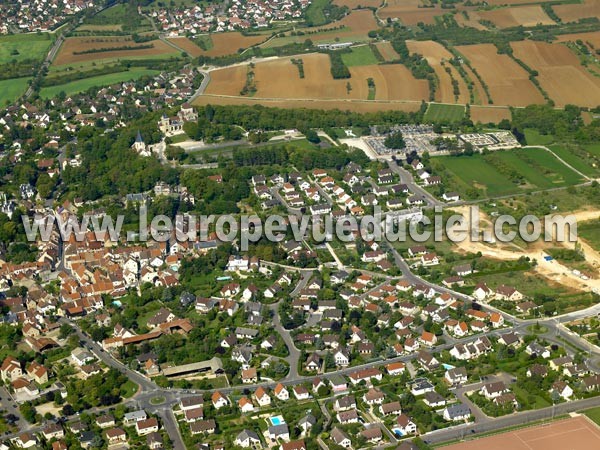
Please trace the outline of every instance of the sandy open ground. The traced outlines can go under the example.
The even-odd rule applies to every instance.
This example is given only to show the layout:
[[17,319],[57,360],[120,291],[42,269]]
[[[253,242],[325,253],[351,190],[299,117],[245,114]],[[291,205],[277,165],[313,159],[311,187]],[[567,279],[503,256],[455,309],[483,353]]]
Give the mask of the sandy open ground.
[[522,41],[511,43],[514,50],[514,55],[539,72],[538,79],[542,87],[555,102],[557,106],[561,107],[567,104],[574,104],[593,107],[600,104],[600,79],[592,75],[581,65],[577,56],[564,44],[552,44],[534,41]]
[[[159,40],[141,43],[135,43],[132,39],[127,40],[123,37],[117,36],[107,36],[105,37],[96,36],[92,37],[77,37],[67,38],[61,47],[53,65],[62,65],[103,59],[136,57],[146,57],[150,58],[155,55],[177,53],[177,50],[165,43]],[[152,48],[147,48],[112,51],[107,51],[79,54],[73,53],[97,49],[107,49],[127,46],[134,47],[142,47],[152,45]]]
[[[433,41],[407,41],[407,45],[411,53],[416,53],[425,57],[429,64],[434,70],[439,81],[436,93],[436,101],[444,103],[455,103],[465,104],[469,102],[469,92],[464,80],[453,66],[448,61],[454,56],[442,45]],[[457,80],[460,93],[457,100],[455,97],[452,83],[452,79]],[[451,75],[445,70],[449,67]]]
[[507,55],[497,53],[497,47],[492,44],[474,44],[476,45],[458,46],[457,50],[467,58],[471,65],[478,73],[487,85],[494,104],[499,105],[524,106],[539,103],[544,103],[544,98],[530,80],[528,73]]
[[442,447],[446,450],[563,450],[588,450],[600,448],[600,431],[597,426],[583,416],[578,416],[541,425],[508,432]]
[[[526,249],[520,248],[516,244],[497,242],[493,244],[481,240],[477,242],[467,239],[463,241],[454,243],[461,252],[468,253],[480,253],[484,256],[502,260],[516,260],[522,257],[526,257],[537,260],[537,264],[533,270],[538,274],[555,283],[577,290],[585,290],[600,289],[600,278],[584,280],[573,274],[572,270],[555,260],[548,261],[544,259],[545,253],[544,248],[556,247],[558,245],[568,248],[574,248],[574,243],[566,242],[540,242]],[[600,267],[600,254],[584,242],[579,241],[583,244],[586,261],[598,271]],[[574,216],[577,222],[596,219],[600,216],[600,210],[585,210],[568,213]],[[488,216],[480,211],[480,230],[491,230],[491,222]],[[450,208],[467,218],[469,218],[469,206]]]

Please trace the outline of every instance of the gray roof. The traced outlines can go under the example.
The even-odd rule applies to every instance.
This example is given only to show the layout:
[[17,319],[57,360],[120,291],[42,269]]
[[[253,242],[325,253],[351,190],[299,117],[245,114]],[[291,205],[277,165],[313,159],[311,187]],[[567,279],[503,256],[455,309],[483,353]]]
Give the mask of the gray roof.
[[467,415],[470,415],[471,412],[469,407],[466,405],[461,403],[457,403],[452,405],[451,405],[446,408],[449,418],[460,417]]

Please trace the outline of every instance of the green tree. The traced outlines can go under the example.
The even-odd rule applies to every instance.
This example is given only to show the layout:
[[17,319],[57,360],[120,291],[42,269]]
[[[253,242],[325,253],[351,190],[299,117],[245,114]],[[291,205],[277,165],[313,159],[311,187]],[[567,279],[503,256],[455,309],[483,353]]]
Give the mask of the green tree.
[[393,133],[386,137],[384,141],[384,145],[388,148],[393,149],[404,149],[406,145],[401,132],[399,131],[398,131]]

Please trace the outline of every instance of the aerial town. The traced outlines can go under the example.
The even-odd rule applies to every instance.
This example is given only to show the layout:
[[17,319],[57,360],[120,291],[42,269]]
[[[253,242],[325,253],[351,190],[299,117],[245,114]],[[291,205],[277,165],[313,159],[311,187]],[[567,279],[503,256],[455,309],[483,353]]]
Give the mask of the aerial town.
[[[560,6],[438,4],[434,2],[322,1],[104,2],[30,0],[0,4],[0,208],[0,449],[238,449],[311,450],[316,449],[469,450],[478,448],[532,450],[597,448],[600,440],[600,107],[595,98],[598,81],[585,77],[590,96],[571,98],[558,94],[549,74],[522,60],[516,44],[542,43],[531,36],[552,34],[551,44],[572,53],[573,90],[580,73],[597,73],[600,25],[584,14],[570,21]],[[464,47],[489,45],[529,75],[520,81],[524,97],[495,102],[495,85]],[[530,37],[484,13],[516,10],[538,8],[548,20],[517,25],[533,33]],[[400,91],[385,79],[401,74],[428,92],[426,99],[394,98]],[[364,43],[348,17],[368,13],[377,25]],[[433,42],[451,56],[440,60],[406,49]],[[384,47],[396,54],[385,62]],[[331,79],[320,79],[321,65]],[[530,83],[541,101],[525,88]],[[261,226],[244,223],[249,216]]]

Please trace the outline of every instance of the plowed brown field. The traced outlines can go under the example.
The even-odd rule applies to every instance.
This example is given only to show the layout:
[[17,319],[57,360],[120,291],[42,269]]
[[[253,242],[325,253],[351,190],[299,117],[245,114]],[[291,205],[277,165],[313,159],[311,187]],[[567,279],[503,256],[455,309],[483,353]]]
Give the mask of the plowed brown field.
[[555,5],[551,7],[557,15],[561,18],[563,22],[575,22],[583,18],[600,17],[600,0],[584,0],[584,4],[571,4]]
[[378,14],[381,19],[394,18],[398,18],[404,25],[415,25],[421,22],[428,24],[434,24],[434,16],[443,15],[446,11],[436,6],[435,8],[425,8],[420,0],[388,0],[386,6],[381,9]]
[[471,104],[470,109],[471,118],[474,123],[480,122],[484,124],[491,123],[498,123],[504,119],[511,119],[511,114],[509,108],[499,107],[488,107],[472,105]]
[[576,55],[572,53],[570,49],[563,44],[551,44],[534,41],[522,41],[510,43],[514,50],[514,55],[539,73],[538,79],[541,85],[555,102],[557,106],[563,106],[567,104],[573,104],[592,107],[600,104],[600,80],[588,72],[580,63]]
[[587,33],[566,34],[557,36],[557,42],[574,42],[580,40],[585,43],[590,44],[596,49],[600,49],[600,32],[591,32]]
[[547,25],[556,24],[544,11],[539,5],[532,5],[530,6],[514,7],[504,8],[487,11],[471,12],[469,16],[479,16],[479,18],[492,22],[499,28],[505,28],[521,26],[530,27],[540,24]]
[[367,8],[371,7],[376,8],[380,6],[383,2],[383,0],[333,0],[333,4],[341,6],[345,6],[351,9],[355,9],[359,7],[363,8]]
[[398,59],[399,57],[398,53],[397,53],[389,42],[380,42],[376,44],[376,46],[383,58],[387,61],[392,61]]
[[366,113],[371,112],[394,110],[398,110],[408,112],[414,112],[419,110],[420,106],[420,102],[397,102],[375,101],[353,100],[316,100],[294,99],[279,100],[263,99],[257,99],[253,97],[228,97],[208,95],[203,95],[194,100],[194,105],[204,105],[208,104],[217,105],[261,105],[269,107],[286,108],[292,109],[299,108],[326,109],[325,110],[335,109]]
[[[464,104],[469,102],[469,92],[464,80],[453,66],[448,61],[454,56],[442,45],[433,41],[407,41],[407,45],[411,53],[416,53],[425,57],[429,64],[434,70],[439,80],[439,84],[436,93],[436,101],[444,103],[459,103]],[[452,78],[457,79],[460,93],[457,101],[455,99],[452,82]],[[450,68],[452,76],[446,72],[445,67]],[[445,62],[443,67],[441,62]]]
[[178,47],[186,52],[193,57],[197,57],[205,53],[203,49],[186,37],[180,37],[176,38],[169,38],[168,40]]
[[529,79],[529,74],[508,56],[499,54],[494,44],[475,44],[477,45],[460,46],[456,48],[465,56],[487,85],[494,104],[499,105],[522,106],[538,103],[544,103],[544,98],[534,85]]
[[[428,99],[429,91],[427,80],[416,80],[405,66],[397,64],[357,66],[350,68],[352,77],[348,79],[333,79],[330,72],[329,55],[316,53],[302,56],[305,77],[301,79],[297,67],[291,63],[290,58],[284,58],[256,63],[254,70],[254,79],[256,90],[253,99],[283,100],[290,99],[321,100],[367,100],[369,93],[367,79],[373,78],[376,88],[376,100],[409,101],[417,102]],[[205,94],[232,96],[238,96],[246,82],[248,68],[244,65],[211,71],[211,80]]]

